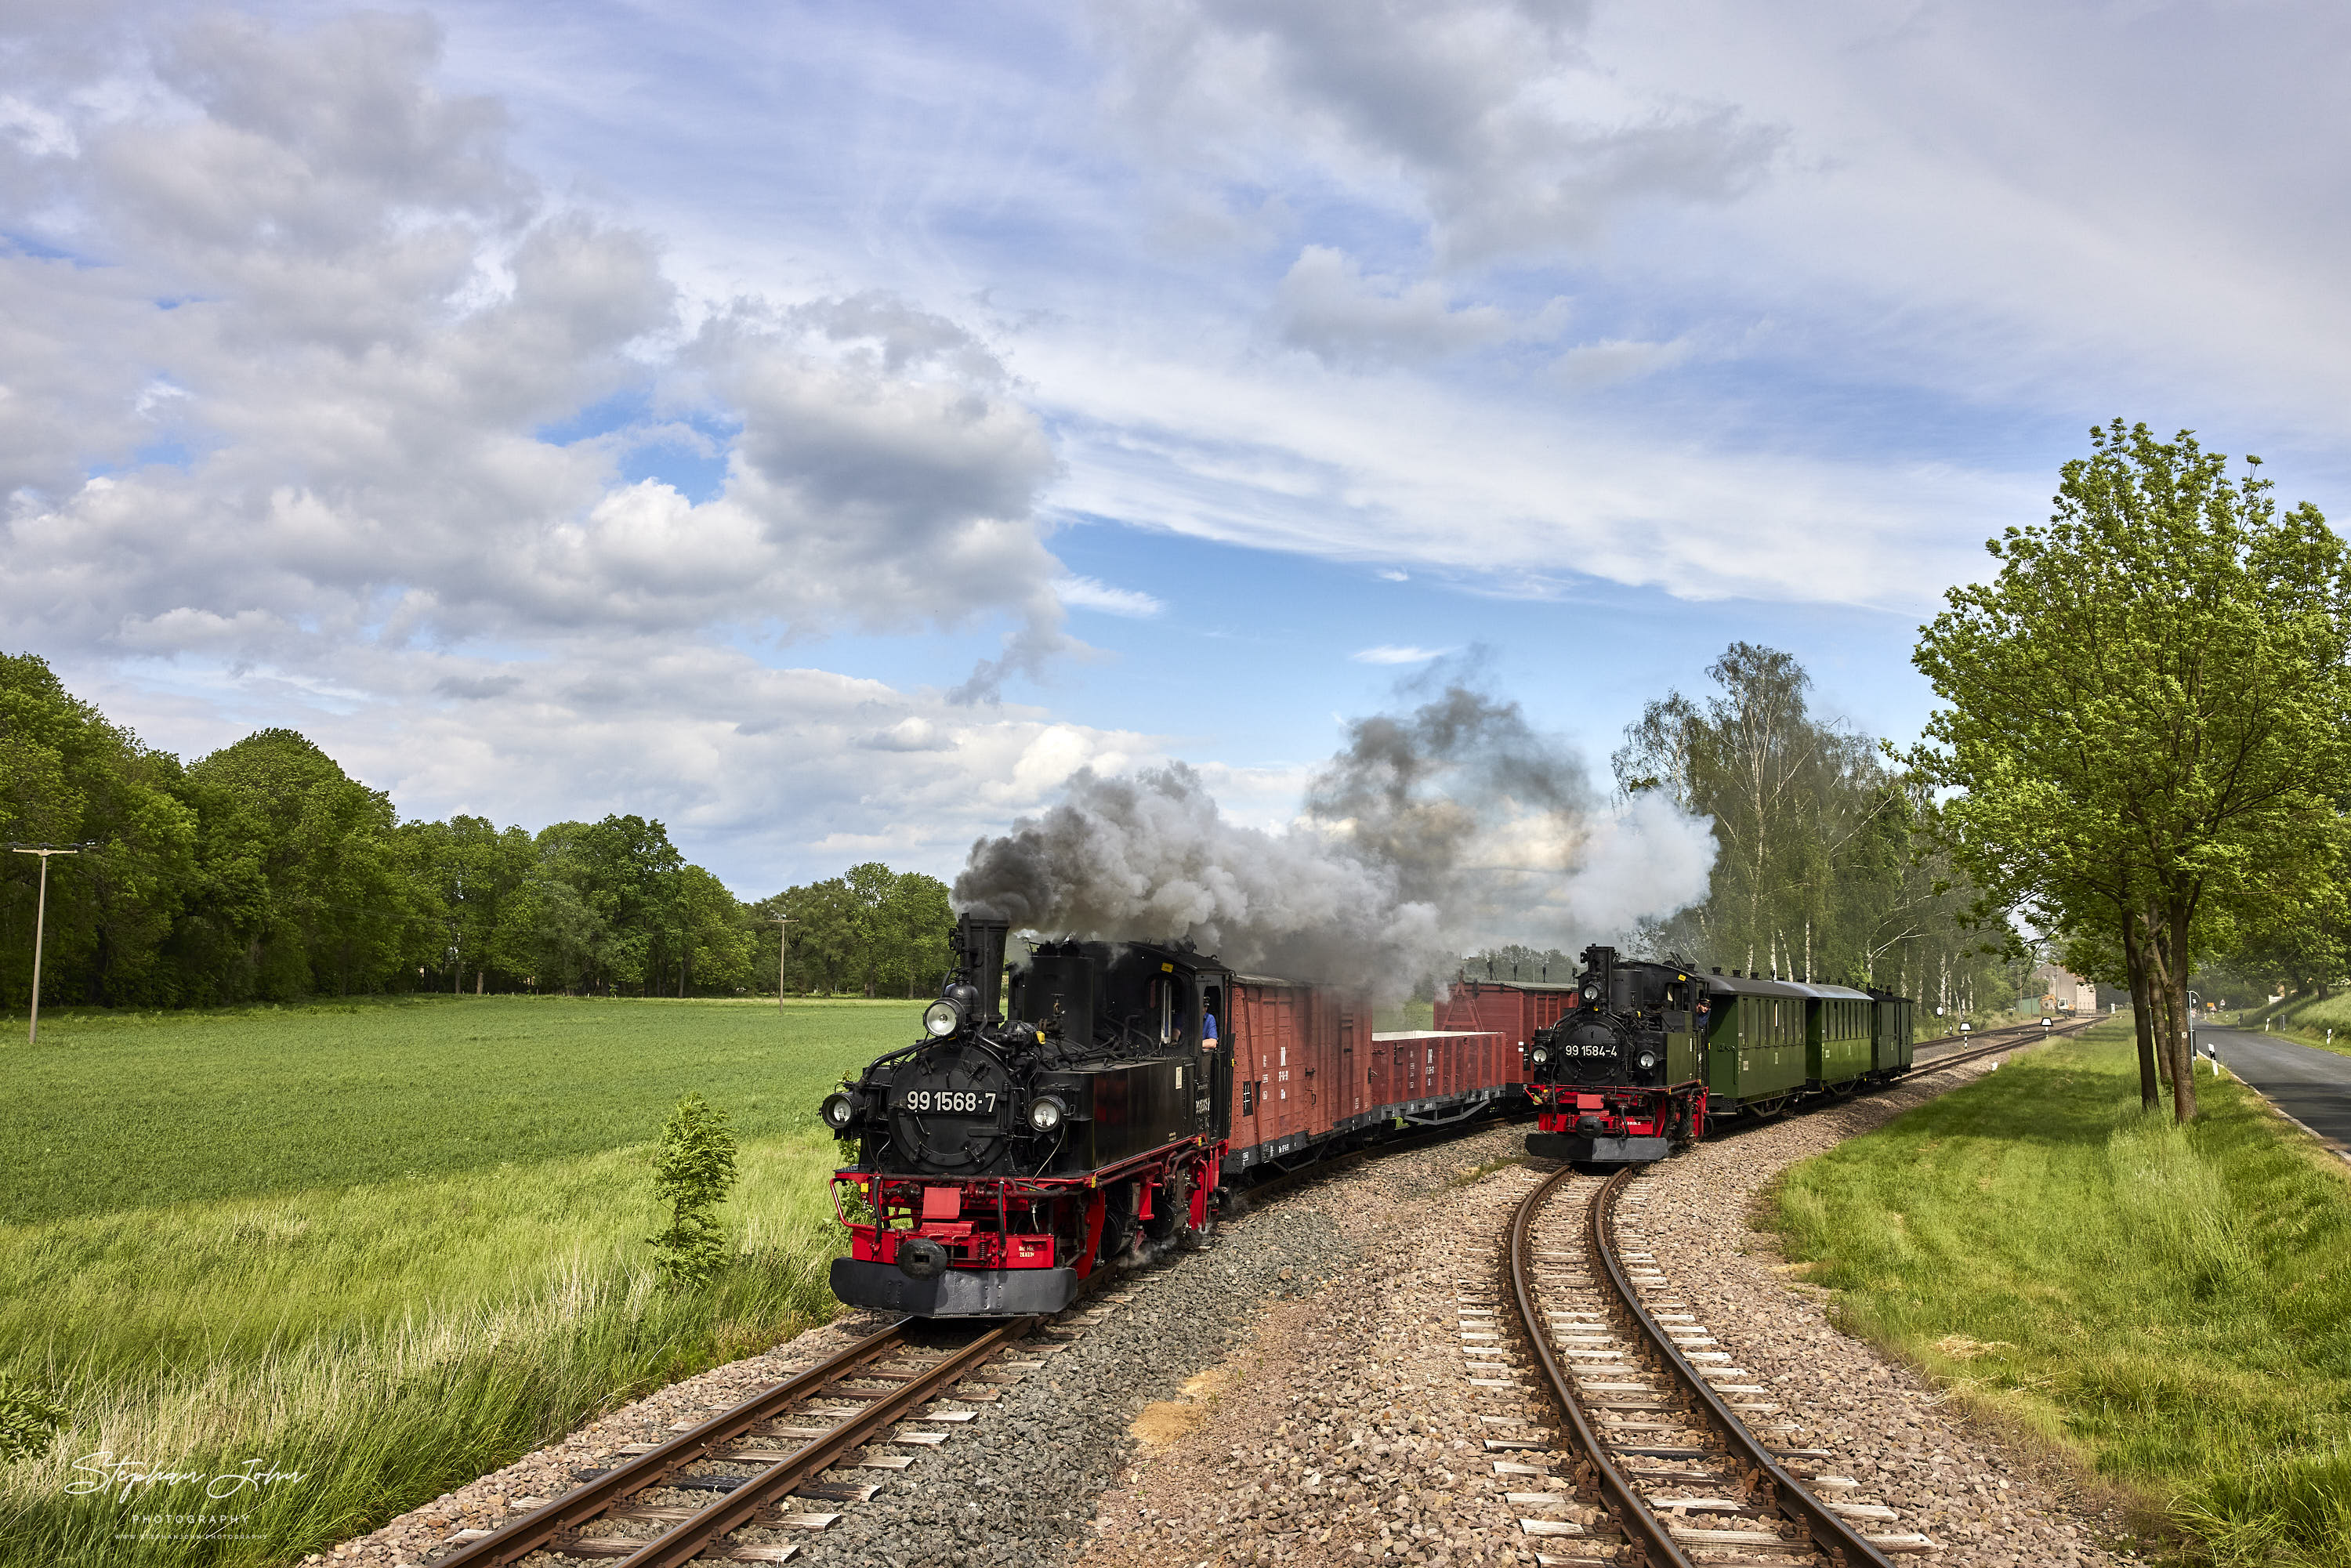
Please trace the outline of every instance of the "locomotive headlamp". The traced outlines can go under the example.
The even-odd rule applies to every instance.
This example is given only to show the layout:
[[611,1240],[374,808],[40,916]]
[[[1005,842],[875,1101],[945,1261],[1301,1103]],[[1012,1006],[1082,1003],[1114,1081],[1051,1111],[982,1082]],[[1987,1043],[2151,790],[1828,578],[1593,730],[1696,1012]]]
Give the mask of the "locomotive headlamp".
[[837,1132],[844,1131],[855,1120],[859,1108],[859,1102],[855,1096],[846,1092],[836,1092],[826,1098],[820,1107],[820,1117]]
[[1548,1061],[1550,1055],[1549,1049],[1541,1047],[1535,1047],[1531,1053],[1531,1061],[1538,1065]]
[[944,1039],[956,1033],[963,1025],[963,1013],[954,1001],[943,998],[930,1005],[925,1010],[923,1020],[926,1031],[934,1037]]
[[1048,1095],[1040,1097],[1031,1103],[1028,1114],[1028,1120],[1034,1130],[1041,1134],[1052,1133],[1061,1127],[1067,1115],[1067,1108],[1059,1098]]
[[1588,985],[1582,988],[1582,998],[1588,1002],[1596,1002],[1599,998],[1601,994],[1600,988],[1595,985]]
[[1656,1059],[1654,1053],[1645,1051],[1638,1055],[1637,1063],[1639,1068],[1646,1071],[1655,1067]]

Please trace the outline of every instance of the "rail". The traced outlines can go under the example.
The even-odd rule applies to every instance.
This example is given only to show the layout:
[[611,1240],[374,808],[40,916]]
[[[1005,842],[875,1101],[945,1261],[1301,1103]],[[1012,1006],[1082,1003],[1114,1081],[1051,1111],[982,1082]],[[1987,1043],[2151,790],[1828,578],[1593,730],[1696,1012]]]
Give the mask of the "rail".
[[[539,1551],[570,1552],[592,1543],[598,1555],[617,1555],[616,1547],[633,1544],[621,1568],[677,1568],[734,1530],[762,1521],[757,1517],[973,1371],[1044,1320],[1032,1316],[1006,1321],[939,1360],[909,1372],[875,1370],[873,1364],[905,1346],[905,1319],[901,1319],[818,1364],[441,1559],[437,1568],[502,1568]],[[576,1538],[582,1526],[615,1515],[640,1493],[661,1487],[695,1463],[766,1463],[768,1467],[684,1518],[639,1543],[621,1538]],[[799,1437],[782,1457],[728,1454],[726,1448],[790,1409],[827,1396],[855,1398],[862,1406],[829,1428]],[[840,1385],[860,1380],[896,1384],[889,1392],[861,1389],[841,1396]]]
[[[1577,1397],[1573,1381],[1551,1344],[1532,1295],[1532,1225],[1543,1204],[1554,1189],[1575,1174],[1573,1166],[1563,1166],[1537,1186],[1514,1212],[1509,1239],[1509,1272],[1512,1293],[1529,1343],[1581,1453],[1577,1466],[1604,1500],[1638,1553],[1637,1561],[1676,1568],[1697,1567],[1613,1458]],[[1627,1166],[1601,1189],[1606,1194],[1641,1166]]]
[[[1813,1552],[1843,1568],[1893,1568],[1881,1549],[1805,1487],[1748,1427],[1683,1353],[1640,1298],[1616,1250],[1614,1203],[1628,1183],[1646,1167],[1628,1165],[1612,1175],[1592,1197],[1583,1233],[1590,1279],[1605,1281],[1620,1321],[1629,1322],[1642,1343],[1637,1359],[1662,1372],[1674,1386],[1677,1415],[1697,1429],[1692,1436],[1720,1442],[1719,1458],[1738,1471],[1741,1491],[1760,1510],[1802,1530],[1802,1540],[1782,1538],[1782,1548]],[[1514,1212],[1507,1244],[1510,1289],[1527,1340],[1572,1437],[1577,1471],[1597,1494],[1627,1540],[1626,1560],[1654,1568],[1700,1568],[1673,1527],[1640,1491],[1587,1411],[1535,1296],[1533,1236],[1537,1218],[1557,1189],[1577,1173],[1564,1166],[1534,1188]],[[1772,1543],[1768,1536],[1692,1533],[1694,1544]],[[1685,1455],[1713,1454],[1713,1450],[1687,1449]]]
[[1614,1245],[1614,1197],[1640,1167],[1626,1166],[1593,1195],[1587,1233],[1590,1247],[1604,1266],[1615,1297],[1639,1327],[1652,1358],[1663,1366],[1705,1423],[1714,1428],[1763,1503],[1804,1530],[1815,1547],[1835,1563],[1894,1568],[1888,1559],[1866,1538],[1821,1501],[1770,1453],[1669,1337],[1634,1289]]

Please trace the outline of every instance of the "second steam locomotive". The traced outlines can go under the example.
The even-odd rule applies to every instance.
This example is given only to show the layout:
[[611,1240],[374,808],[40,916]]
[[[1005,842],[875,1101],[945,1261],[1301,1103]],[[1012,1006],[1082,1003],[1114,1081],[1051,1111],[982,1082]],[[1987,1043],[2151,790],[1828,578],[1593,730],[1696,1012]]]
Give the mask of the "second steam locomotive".
[[1538,1109],[1538,1129],[1527,1141],[1531,1154],[1581,1162],[1622,1163],[1662,1158],[1678,1144],[1704,1135],[1708,1119],[1738,1114],[1770,1116],[1811,1095],[1841,1096],[1907,1071],[1912,1064],[1912,1002],[1887,993],[1713,970],[1702,976],[1683,964],[1625,960],[1613,947],[1594,946],[1583,952],[1583,972],[1549,1023],[1532,1030],[1527,1048],[1528,1091]]

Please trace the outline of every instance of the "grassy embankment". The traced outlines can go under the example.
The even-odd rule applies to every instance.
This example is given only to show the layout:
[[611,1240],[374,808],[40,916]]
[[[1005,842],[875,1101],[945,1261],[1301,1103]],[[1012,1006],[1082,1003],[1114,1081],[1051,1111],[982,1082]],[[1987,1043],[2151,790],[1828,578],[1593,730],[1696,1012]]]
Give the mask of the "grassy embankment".
[[1981,1413],[2055,1446],[2187,1531],[2200,1551],[2221,1562],[2351,1565],[2351,1183],[2341,1162],[2318,1151],[2231,1079],[2199,1078],[2204,1115],[2184,1131],[2139,1113],[2127,1019],[2011,1061],[2003,1069],[1791,1170],[1778,1191],[1778,1218],[1791,1259],[1813,1261],[1812,1279],[1835,1289],[1846,1324],[1920,1365]]
[[2351,1055],[2351,991],[2325,998],[2287,997],[2281,1004],[2243,1010],[2235,1016],[2242,1020],[2237,1027],[2264,1031],[2297,1042]]
[[[75,1421],[49,1458],[0,1469],[0,1561],[52,1564],[277,1563],[367,1528],[517,1456],[628,1395],[765,1346],[831,1311],[823,1268],[836,1239],[824,1184],[834,1145],[816,1132],[812,1108],[839,1073],[915,1036],[919,1003],[797,1002],[780,1023],[773,1003],[466,998],[171,1015],[46,1017],[39,1049],[0,1046],[0,1367],[61,1397]],[[658,1225],[646,1162],[661,1118],[690,1089],[734,1113],[743,1177],[725,1213],[744,1254],[716,1286],[676,1298],[657,1291],[645,1239]],[[303,1478],[204,1502],[204,1485],[68,1497],[76,1460],[99,1451],[210,1479],[257,1458]],[[182,1525],[142,1530],[131,1516],[152,1512],[247,1514],[206,1542]]]

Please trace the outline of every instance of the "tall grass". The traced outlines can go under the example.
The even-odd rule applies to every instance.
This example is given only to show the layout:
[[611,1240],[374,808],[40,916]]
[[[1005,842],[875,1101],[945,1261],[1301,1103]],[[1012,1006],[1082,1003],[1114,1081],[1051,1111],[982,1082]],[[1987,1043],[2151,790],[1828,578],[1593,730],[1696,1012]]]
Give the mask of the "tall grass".
[[2039,1051],[1789,1172],[1777,1192],[1777,1218],[1792,1257],[1814,1262],[1813,1279],[1836,1289],[1848,1324],[1918,1363],[1977,1407],[2042,1437],[2187,1529],[2215,1560],[2351,1567],[2351,1180],[2229,1080],[2203,1079],[2205,1115],[2184,1130],[2139,1111],[2126,1024]]
[[[495,1051],[472,1040],[463,1063],[389,1009],[346,1016],[383,1070],[314,1124],[324,1140],[371,1119],[386,1139],[412,1133],[402,1169],[375,1154],[344,1163],[372,1178],[287,1188],[283,1166],[315,1174],[332,1155],[292,1146],[252,1106],[277,1094],[278,1070],[320,1045],[321,1013],[212,1024],[211,1083],[188,1097],[175,1147],[208,1137],[244,1142],[245,1173],[225,1158],[202,1164],[199,1186],[243,1186],[236,1195],[92,1209],[37,1186],[32,1207],[68,1211],[0,1228],[0,1368],[61,1398],[73,1419],[47,1456],[0,1469],[0,1563],[77,1565],[278,1563],[375,1525],[522,1454],[634,1394],[762,1348],[832,1312],[824,1270],[838,1242],[825,1184],[835,1145],[812,1129],[812,1106],[830,1076],[911,1034],[911,1009],[828,1039],[805,1027],[789,1056],[753,1026],[731,1044],[695,1003],[655,1013],[590,1003],[619,1028],[600,1039],[594,1015],[560,1014],[545,1029],[517,1027]],[[650,1179],[651,1142],[674,1082],[747,1089],[778,1106],[740,1152],[741,1181],[721,1215],[737,1250],[733,1266],[704,1290],[664,1294],[644,1242],[662,1220]],[[543,1116],[590,1147],[564,1156],[483,1162],[473,1145],[431,1126],[437,1117],[495,1135],[499,1118],[475,1113],[467,1092],[500,1080],[528,1082]],[[49,1130],[139,1167],[90,1164],[95,1186],[146,1195],[170,1177],[171,1157],[96,1134],[98,1097],[75,1093]],[[112,1028],[43,1051],[53,1081],[69,1063],[98,1078],[153,1049],[146,1030]],[[90,1491],[99,1454],[204,1479],[149,1490]],[[300,1476],[205,1500],[206,1483],[253,1462]],[[370,1054],[344,1039],[316,1071],[351,1081]],[[150,1513],[235,1516],[233,1524],[141,1526]],[[597,1074],[619,1061],[643,1103]],[[172,1025],[172,1052],[207,1025]],[[790,1101],[803,1131],[777,1131]],[[472,1023],[467,1007],[420,1010]]]
[[[831,1312],[823,1269],[835,1239],[824,1184],[831,1145],[801,1138],[746,1146],[742,1196],[727,1207],[743,1246],[736,1265],[703,1291],[661,1293],[641,1241],[658,1224],[639,1148],[537,1167],[81,1218],[0,1234],[0,1339],[8,1370],[60,1396],[75,1418],[47,1458],[0,1471],[0,1538],[9,1561],[89,1563],[272,1563],[362,1530],[512,1458],[625,1396],[760,1348]],[[161,1507],[196,1512],[203,1486],[180,1486],[130,1500],[68,1492],[97,1475],[87,1457],[102,1453],[176,1472],[229,1475],[255,1458],[303,1478],[238,1496],[239,1540],[125,1540],[128,1517]]]

